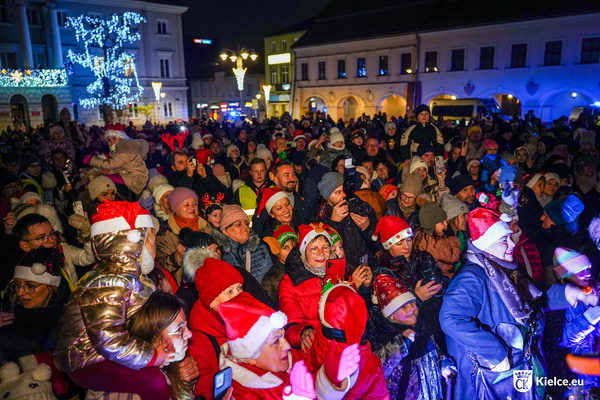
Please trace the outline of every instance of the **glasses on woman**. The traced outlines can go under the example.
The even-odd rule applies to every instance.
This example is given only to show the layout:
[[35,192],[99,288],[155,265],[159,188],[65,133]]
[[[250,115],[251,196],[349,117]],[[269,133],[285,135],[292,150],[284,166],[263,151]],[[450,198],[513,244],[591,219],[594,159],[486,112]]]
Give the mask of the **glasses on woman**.
[[35,241],[37,240],[40,245],[44,245],[47,244],[50,239],[52,239],[52,241],[56,241],[58,237],[59,233],[58,231],[53,231],[48,234],[39,236],[39,237],[33,239],[23,240],[26,241]]
[[331,246],[327,245],[320,247],[317,246],[311,247],[307,249],[310,253],[311,255],[315,256],[319,254],[323,254],[326,255],[330,253],[331,251]]
[[17,293],[18,294],[23,288],[23,291],[27,294],[33,294],[37,289],[38,288],[43,285],[42,283],[35,285],[29,282],[21,284],[17,281],[13,281],[10,286],[13,293]]
[[176,336],[183,340],[186,333],[187,327],[187,322],[185,321],[178,326],[178,329],[173,332],[165,334],[168,336]]

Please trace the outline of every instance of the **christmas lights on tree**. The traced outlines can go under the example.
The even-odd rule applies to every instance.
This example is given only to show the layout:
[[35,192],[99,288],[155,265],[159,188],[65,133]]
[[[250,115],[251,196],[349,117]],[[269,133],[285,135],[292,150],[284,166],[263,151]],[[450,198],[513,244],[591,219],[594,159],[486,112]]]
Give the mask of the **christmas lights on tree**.
[[92,108],[104,104],[120,109],[139,99],[143,91],[138,78],[134,55],[123,50],[124,45],[141,40],[141,35],[137,30],[137,26],[147,20],[139,14],[134,12],[126,12],[122,14],[114,14],[109,20],[83,15],[76,17],[69,17],[67,26],[75,29],[76,38],[78,42],[83,42],[84,48],[83,52],[76,52],[69,50],[67,58],[74,63],[91,70],[96,77],[95,81],[86,87],[87,91],[91,96],[87,98],[80,99],[79,103],[85,108]]
[[63,69],[0,69],[0,87],[46,87],[65,86],[67,83],[67,72]]

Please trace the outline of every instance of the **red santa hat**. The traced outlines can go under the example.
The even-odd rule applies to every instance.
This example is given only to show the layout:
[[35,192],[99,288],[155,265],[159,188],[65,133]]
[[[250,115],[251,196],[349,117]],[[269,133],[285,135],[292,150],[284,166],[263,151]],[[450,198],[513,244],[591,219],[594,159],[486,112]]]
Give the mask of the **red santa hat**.
[[294,142],[301,139],[306,141],[307,140],[305,134],[300,131],[297,131],[293,138],[293,140]]
[[264,189],[261,200],[258,207],[257,214],[255,214],[259,216],[263,209],[266,209],[267,213],[270,213],[274,205],[280,200],[287,197],[286,192],[279,188],[273,187],[275,188],[268,188]]
[[282,329],[287,323],[287,317],[283,312],[274,310],[257,300],[246,292],[242,292],[237,296],[226,302],[219,304],[218,309],[219,313],[225,324],[227,339],[230,351],[233,356],[239,359],[257,358],[257,352],[269,336],[272,331]]
[[108,233],[122,231],[129,231],[126,238],[132,243],[137,243],[141,238],[141,233],[136,229],[141,228],[155,228],[149,211],[141,207],[138,202],[131,203],[126,201],[111,201],[105,200],[97,208],[97,213],[92,217],[91,236],[94,236]]
[[126,127],[123,125],[118,123],[114,125],[107,125],[105,128],[105,136],[106,138],[111,137],[115,137],[125,139],[126,139],[130,138],[126,135],[125,130]]
[[468,225],[473,245],[482,250],[486,249],[495,242],[504,237],[513,233],[508,224],[512,221],[512,218],[506,214],[501,215],[487,208],[483,208],[479,207],[469,213],[468,218]]
[[388,319],[393,313],[408,303],[416,300],[415,296],[399,281],[390,275],[384,274],[379,274],[373,284],[373,303],[379,304],[382,314]]
[[325,225],[319,223],[317,224],[301,225],[299,228],[299,249],[301,254],[304,254],[307,245],[314,239],[318,236],[321,235],[325,236],[330,245],[332,241],[330,234],[325,230]]
[[365,330],[366,325],[369,315],[364,300],[356,291],[352,286],[340,283],[332,286],[323,293],[319,303],[319,315],[321,323],[324,328],[336,329],[344,332],[347,344],[350,345],[360,342]]
[[413,236],[412,230],[406,221],[396,216],[385,216],[380,219],[375,228],[374,235],[371,240],[376,241],[379,236],[384,249],[389,250],[394,245],[402,240]]

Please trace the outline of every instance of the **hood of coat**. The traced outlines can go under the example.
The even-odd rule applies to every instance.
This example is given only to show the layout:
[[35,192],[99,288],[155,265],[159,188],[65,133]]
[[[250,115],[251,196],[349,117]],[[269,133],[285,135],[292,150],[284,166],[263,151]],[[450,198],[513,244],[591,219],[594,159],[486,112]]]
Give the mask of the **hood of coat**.
[[140,228],[136,229],[141,233],[141,239],[137,242],[133,243],[128,240],[128,231],[121,231],[98,235],[92,237],[92,249],[95,257],[99,260],[105,262],[121,272],[127,272],[139,277],[141,273],[140,266],[140,261],[148,233],[148,228]]
[[205,260],[209,258],[216,258],[215,252],[211,249],[207,247],[198,247],[187,250],[184,256],[182,264],[183,270],[183,276],[186,281],[190,282],[194,282],[194,278],[197,270],[201,268],[204,264]]
[[286,260],[285,266],[285,270],[295,287],[312,278],[320,278],[306,269],[300,255],[300,250],[297,244],[290,252]]
[[115,153],[126,154],[134,154],[142,156],[146,156],[149,150],[149,146],[147,141],[142,139],[133,139],[129,140],[123,140],[115,145]]
[[153,202],[153,209],[155,214],[158,219],[162,221],[166,221],[169,219],[170,215],[164,211],[160,205]]
[[[239,248],[240,244],[234,241],[225,235],[221,232],[215,229],[211,230],[211,234],[217,242],[224,252],[231,252],[232,249]],[[242,246],[247,246],[251,253],[258,249],[259,244],[260,246],[261,241],[260,237],[255,233],[251,231],[249,239],[246,243],[241,245]]]

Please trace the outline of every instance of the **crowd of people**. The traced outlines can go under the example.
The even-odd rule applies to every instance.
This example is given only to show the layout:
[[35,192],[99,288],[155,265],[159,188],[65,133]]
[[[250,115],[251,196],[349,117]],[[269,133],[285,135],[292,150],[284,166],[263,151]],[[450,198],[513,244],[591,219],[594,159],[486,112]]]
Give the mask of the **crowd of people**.
[[[515,399],[573,398],[598,393],[599,377],[572,373],[564,360],[567,354],[591,354],[600,350],[599,330],[600,218],[600,125],[583,113],[576,122],[561,117],[547,127],[531,112],[506,122],[494,114],[456,123],[431,118],[429,107],[421,104],[411,116],[396,118],[381,114],[337,122],[319,111],[294,119],[288,114],[264,120],[216,121],[207,116],[166,124],[86,126],[71,120],[68,109],[61,110],[58,124],[29,131],[8,129],[0,137],[3,146],[0,163],[0,294],[0,397],[18,387],[2,369],[32,373],[32,363],[50,366],[52,387],[34,383],[51,398],[119,398],[123,394],[144,400],[213,399],[228,372],[233,380],[224,399],[446,399]],[[535,383],[542,377],[568,379],[567,385],[546,387]],[[515,370],[533,379],[524,387],[512,382]]]

